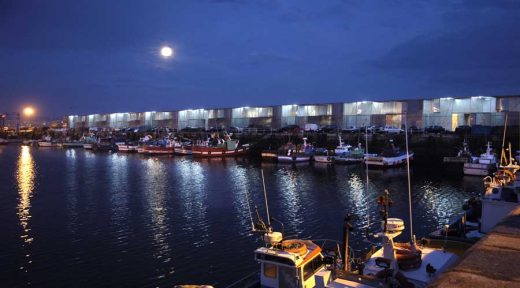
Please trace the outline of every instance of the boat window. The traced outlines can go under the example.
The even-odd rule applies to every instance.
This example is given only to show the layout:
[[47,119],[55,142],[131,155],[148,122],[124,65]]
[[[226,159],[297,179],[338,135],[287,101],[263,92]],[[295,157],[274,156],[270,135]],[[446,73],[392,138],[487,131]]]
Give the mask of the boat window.
[[286,258],[269,255],[259,253],[257,254],[256,255],[256,259],[259,260],[263,260],[280,263],[283,264],[293,266],[295,266],[294,262],[291,260]]
[[321,268],[323,265],[323,261],[322,257],[318,256],[309,262],[305,264],[303,268],[304,280],[306,280],[314,274],[314,272]]
[[495,188],[493,188],[492,193],[494,194],[498,194],[499,193],[499,189]]
[[273,264],[267,263],[263,263],[263,266],[264,276],[268,278],[276,279],[277,277],[277,266]]

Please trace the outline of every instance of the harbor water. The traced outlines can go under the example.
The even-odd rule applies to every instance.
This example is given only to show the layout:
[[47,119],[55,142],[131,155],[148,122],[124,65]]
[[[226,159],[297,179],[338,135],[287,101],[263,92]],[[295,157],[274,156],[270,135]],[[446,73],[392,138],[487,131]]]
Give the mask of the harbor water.
[[[193,159],[189,157],[145,157],[135,154],[95,153],[81,149],[59,149],[9,145],[0,147],[0,282],[2,287],[169,287],[182,283],[208,284],[223,287],[259,268],[253,257],[253,250],[263,244],[257,235],[251,233],[250,207],[258,206],[261,215],[266,215],[260,169],[264,169],[270,215],[284,223],[283,231],[286,237],[341,240],[343,219],[347,212],[355,215],[351,246],[360,253],[368,247],[363,237],[368,226],[373,233],[378,230],[380,217],[376,199],[387,188],[394,202],[389,216],[403,218],[408,223],[408,197],[406,168],[368,171],[369,185],[366,189],[366,171],[361,164],[349,165],[304,164],[292,165],[259,163],[246,158],[230,159]],[[460,211],[465,199],[478,194],[482,189],[481,177],[445,176],[436,165],[415,166],[412,162],[412,178],[413,233],[419,238],[441,227]],[[411,233],[407,229],[400,237],[406,241]],[[273,226],[280,232],[282,227],[273,221]]]

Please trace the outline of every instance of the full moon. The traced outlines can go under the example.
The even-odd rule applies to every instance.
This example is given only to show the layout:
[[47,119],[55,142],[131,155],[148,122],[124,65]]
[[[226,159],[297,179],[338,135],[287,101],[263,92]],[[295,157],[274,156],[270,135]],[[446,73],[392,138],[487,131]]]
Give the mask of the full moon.
[[171,57],[173,55],[173,51],[172,48],[168,47],[169,46],[165,46],[161,48],[160,52],[163,57]]

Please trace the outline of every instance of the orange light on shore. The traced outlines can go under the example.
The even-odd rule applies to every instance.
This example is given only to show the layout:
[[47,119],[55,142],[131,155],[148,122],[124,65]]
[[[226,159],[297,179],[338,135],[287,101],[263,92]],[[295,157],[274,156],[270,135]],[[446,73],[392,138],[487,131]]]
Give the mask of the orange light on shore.
[[24,107],[23,114],[28,117],[29,117],[33,115],[34,115],[35,111],[32,107],[26,107],[25,109]]

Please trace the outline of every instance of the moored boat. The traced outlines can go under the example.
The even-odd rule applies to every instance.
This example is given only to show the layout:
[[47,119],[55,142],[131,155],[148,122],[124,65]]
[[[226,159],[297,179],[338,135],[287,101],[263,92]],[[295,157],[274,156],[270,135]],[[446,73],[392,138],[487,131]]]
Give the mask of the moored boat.
[[10,143],[5,139],[1,138],[0,138],[0,145],[6,145]]
[[277,161],[283,163],[297,163],[310,162],[315,151],[313,146],[307,143],[307,138],[303,138],[304,143],[301,147],[290,142],[283,146],[279,149],[277,157]]
[[374,167],[378,167],[382,168],[389,167],[393,167],[406,164],[408,158],[412,159],[414,154],[413,152],[405,153],[407,152],[400,151],[400,149],[395,146],[392,140],[390,140],[390,146],[384,149],[383,149],[382,153],[378,154],[365,154],[364,159],[365,163],[369,166]]
[[471,162],[472,156],[471,152],[470,152],[468,143],[467,143],[466,139],[465,139],[462,145],[463,145],[458,151],[457,155],[455,156],[447,156],[443,158],[443,163],[448,163],[453,164],[453,163],[457,164],[459,163],[461,164]]
[[38,141],[38,147],[42,147],[46,148],[51,147],[57,147],[57,143],[54,141],[51,140],[53,139],[49,136],[46,136],[41,139],[43,140]]
[[192,155],[192,144],[191,140],[187,140],[182,138],[183,137],[176,137],[178,138],[174,138],[174,139],[176,142],[174,146],[175,147],[174,150],[176,155],[184,155],[184,156],[188,155]]
[[116,143],[117,149],[118,152],[127,153],[132,153],[137,152],[138,145],[127,143]]
[[246,154],[249,150],[250,147],[249,144],[239,145],[239,140],[235,139],[231,139],[230,135],[226,134],[223,139],[216,137],[210,139],[206,141],[200,142],[192,146],[192,155],[200,157],[230,157],[242,155]]
[[82,136],[83,143],[84,141],[83,148],[86,150],[93,150],[95,144],[97,140],[92,136],[84,136],[83,138]]
[[464,164],[463,171],[465,175],[481,176],[485,176],[489,175],[497,169],[497,163],[495,154],[492,151],[491,144],[492,143],[488,142],[486,148],[486,152],[482,154],[478,157],[472,157],[470,162]]

